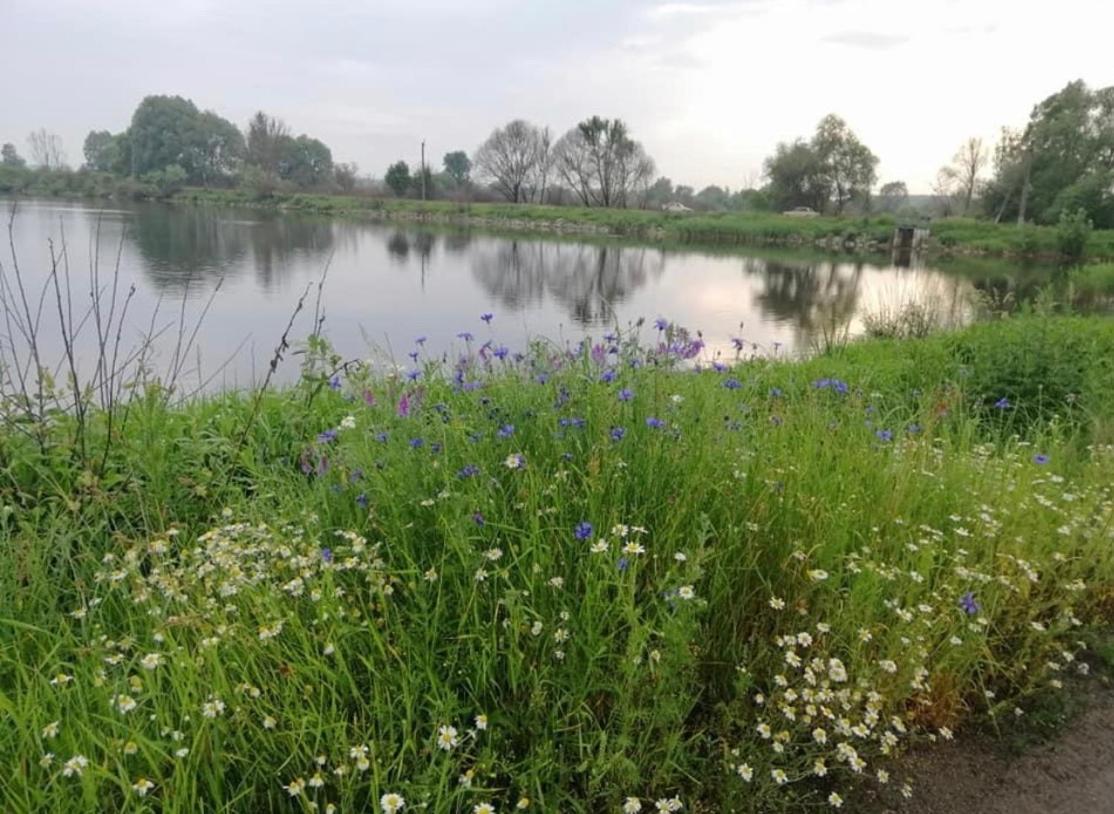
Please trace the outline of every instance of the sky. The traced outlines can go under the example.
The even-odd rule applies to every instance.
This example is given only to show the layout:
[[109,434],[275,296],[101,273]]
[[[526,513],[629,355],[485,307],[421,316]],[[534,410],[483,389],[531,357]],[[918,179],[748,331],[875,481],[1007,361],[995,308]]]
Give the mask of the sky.
[[837,112],[879,158],[879,182],[905,180],[911,192],[928,192],[935,173],[970,135],[994,142],[1002,126],[1022,126],[1034,104],[1077,78],[1096,88],[1114,84],[1110,39],[1114,18],[1113,0],[539,0],[1,0],[0,142],[11,141],[26,156],[28,133],[42,126],[62,137],[70,164],[81,163],[81,143],[89,129],[124,130],[138,101],[147,94],[179,94],[242,125],[260,108],[330,145],[335,161],[354,161],[364,173],[381,177],[388,164],[401,158],[416,165],[423,138],[432,165],[451,149],[473,151],[495,127],[519,117],[550,127],[556,136],[590,114],[623,118],[654,159],[660,174],[698,189],[710,183],[737,189],[760,181],[763,160],[779,142],[810,134],[822,115]]

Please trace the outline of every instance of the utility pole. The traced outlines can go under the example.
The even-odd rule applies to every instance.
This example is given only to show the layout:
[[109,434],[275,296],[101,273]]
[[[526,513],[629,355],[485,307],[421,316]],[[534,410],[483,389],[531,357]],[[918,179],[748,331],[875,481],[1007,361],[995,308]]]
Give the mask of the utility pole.
[[421,177],[422,201],[426,201],[426,181],[425,158],[425,142],[423,138],[421,145],[421,169],[420,167]]

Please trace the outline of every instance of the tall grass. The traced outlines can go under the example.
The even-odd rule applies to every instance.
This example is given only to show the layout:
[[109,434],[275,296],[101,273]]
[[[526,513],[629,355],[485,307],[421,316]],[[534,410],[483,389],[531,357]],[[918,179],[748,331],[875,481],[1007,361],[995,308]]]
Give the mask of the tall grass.
[[[1082,669],[1087,631],[1110,620],[1114,590],[1110,360],[1114,326],[1098,320],[1028,317],[917,341],[865,342],[800,363],[705,357],[699,338],[675,326],[635,328],[568,349],[541,342],[516,354],[498,342],[499,315],[471,326],[450,358],[414,346],[409,368],[387,376],[350,364],[341,375],[323,337],[306,349],[304,382],[287,390],[217,395],[171,406],[153,386],[139,392],[101,470],[91,470],[73,450],[72,415],[56,414],[38,436],[0,431],[0,801],[9,811],[400,811],[466,812],[511,811],[771,811],[837,806],[856,779],[868,774],[903,787],[891,759],[908,743],[945,736],[975,715],[1023,716],[1028,698],[1060,687],[1065,674]],[[95,407],[87,415],[92,438],[108,432],[107,416]]]

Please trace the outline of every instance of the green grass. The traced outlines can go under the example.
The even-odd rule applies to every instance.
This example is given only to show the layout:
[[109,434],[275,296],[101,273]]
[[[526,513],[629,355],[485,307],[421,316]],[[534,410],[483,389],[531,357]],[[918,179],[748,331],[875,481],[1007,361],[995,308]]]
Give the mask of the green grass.
[[[388,792],[430,812],[513,811],[618,812],[627,797],[682,800],[688,812],[756,812],[822,807],[886,754],[979,716],[1009,715],[1075,668],[1080,636],[1109,622],[1114,605],[1112,393],[1114,324],[1094,318],[1020,318],[921,340],[864,342],[801,363],[729,358],[730,370],[693,373],[624,336],[603,359],[538,344],[518,363],[477,353],[492,329],[480,324],[460,372],[422,354],[418,382],[352,369],[331,388],[328,352],[313,344],[302,383],[279,393],[227,394],[168,409],[155,389],[137,397],[109,439],[101,416],[92,417],[82,455],[71,418],[57,415],[42,433],[12,424],[0,438],[0,803],[5,811],[160,811],[375,810]],[[692,338],[671,327],[666,337],[682,349]],[[88,762],[70,777],[62,768],[78,754]]]

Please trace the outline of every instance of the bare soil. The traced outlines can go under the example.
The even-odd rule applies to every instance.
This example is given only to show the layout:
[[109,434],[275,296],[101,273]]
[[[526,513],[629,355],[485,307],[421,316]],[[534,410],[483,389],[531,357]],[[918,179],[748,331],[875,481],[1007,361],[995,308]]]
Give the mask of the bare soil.
[[1068,690],[1087,694],[1080,704],[1083,709],[1050,739],[1011,757],[1000,742],[977,736],[941,742],[908,756],[898,777],[909,775],[914,783],[914,796],[908,800],[895,799],[894,790],[878,788],[867,791],[861,810],[887,814],[1114,814],[1114,689],[1094,682]]

